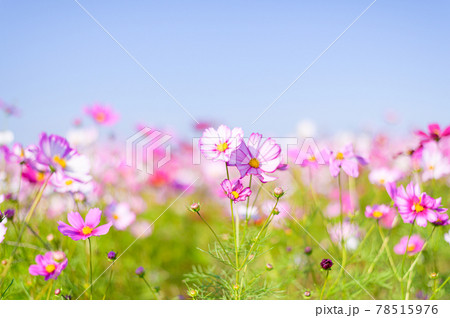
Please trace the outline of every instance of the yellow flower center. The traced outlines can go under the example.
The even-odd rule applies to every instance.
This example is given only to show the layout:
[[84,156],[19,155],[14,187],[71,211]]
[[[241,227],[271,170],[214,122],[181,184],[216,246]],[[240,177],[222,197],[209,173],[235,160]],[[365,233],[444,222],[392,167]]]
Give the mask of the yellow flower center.
[[55,155],[53,158],[53,161],[58,164],[63,168],[67,167],[66,166],[66,161],[58,156],[59,155]]
[[379,182],[380,184],[384,184],[385,183],[385,179],[380,179]]
[[379,211],[374,211],[373,214],[374,218],[379,218],[383,216],[383,213]]
[[216,148],[219,152],[223,152],[228,149],[228,145],[225,141],[225,143],[218,144],[216,147]]
[[103,122],[104,121],[106,117],[104,113],[102,112],[100,112],[96,114],[95,117],[96,121],[101,122]]
[[252,158],[249,162],[249,165],[253,168],[259,168],[260,164],[258,160],[256,158]]
[[42,172],[37,172],[36,178],[39,182],[44,180],[45,176],[46,175]]
[[415,212],[418,213],[422,212],[424,209],[424,208],[420,203],[416,203],[415,205],[414,203]]
[[51,264],[50,264],[46,266],[45,269],[48,273],[50,273],[54,272],[56,268],[55,265]]
[[118,220],[119,219],[118,215],[114,214],[113,217],[114,220]]
[[342,152],[338,152],[336,156],[336,160],[343,160],[344,158],[344,156]]
[[92,232],[92,228],[91,228],[88,226],[84,226],[82,230],[82,233],[85,235],[91,234]]
[[238,192],[234,191],[231,192],[231,193],[235,198],[236,200],[239,196]]
[[431,164],[428,168],[430,169],[428,170],[434,170],[434,166],[432,165]]
[[414,251],[415,247],[415,244],[408,244],[407,249],[408,252],[410,252]]
[[315,156],[311,156],[308,160],[311,162],[315,162],[316,161],[316,157]]
[[72,184],[73,182],[73,180],[69,179],[65,181],[65,184],[68,186]]

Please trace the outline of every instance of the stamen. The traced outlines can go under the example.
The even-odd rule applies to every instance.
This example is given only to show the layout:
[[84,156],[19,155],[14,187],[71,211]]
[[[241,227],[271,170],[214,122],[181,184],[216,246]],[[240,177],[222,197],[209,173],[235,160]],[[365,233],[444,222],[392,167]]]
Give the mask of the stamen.
[[252,158],[249,162],[249,165],[253,168],[257,168],[255,169],[259,168],[260,164],[258,160],[256,158]]

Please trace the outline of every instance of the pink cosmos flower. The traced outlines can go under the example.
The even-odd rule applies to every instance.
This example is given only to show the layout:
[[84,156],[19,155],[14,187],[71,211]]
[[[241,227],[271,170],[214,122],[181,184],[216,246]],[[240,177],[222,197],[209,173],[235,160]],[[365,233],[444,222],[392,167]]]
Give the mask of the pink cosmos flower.
[[101,125],[110,126],[114,125],[119,119],[119,115],[116,113],[114,111],[110,106],[107,106],[99,104],[95,104],[90,107],[85,107],[84,112],[88,115],[97,123]]
[[450,162],[448,158],[443,154],[437,143],[433,142],[430,142],[423,146],[422,159],[422,164],[423,172],[422,177],[424,182],[425,182],[431,179],[440,179],[446,175],[450,174]]
[[389,214],[391,209],[391,207],[386,205],[376,205],[372,206],[367,206],[365,212],[365,216],[369,218],[380,219]]
[[125,230],[129,226],[135,221],[136,217],[135,213],[132,212],[128,203],[125,202],[117,204],[115,203],[109,205],[105,212],[108,219],[113,225],[117,230]]
[[404,255],[406,251],[409,256],[410,256],[415,254],[421,251],[425,242],[419,235],[412,235],[409,240],[409,243],[408,240],[408,236],[405,236],[401,238],[400,242],[396,245],[394,247],[394,252],[399,255]]
[[449,126],[442,131],[439,124],[435,123],[428,125],[428,133],[419,130],[414,133],[422,138],[421,140],[421,144],[428,143],[426,142],[434,141],[438,142],[439,141],[443,138],[449,136],[450,136],[450,126]]
[[257,133],[252,133],[248,141],[248,145],[242,142],[238,149],[234,152],[227,165],[236,166],[240,173],[241,179],[247,175],[256,175],[263,183],[277,179],[266,174],[268,173],[272,173],[276,171],[281,162],[281,148],[273,139],[268,138],[263,142],[261,143],[262,135]]
[[86,182],[90,180],[90,176],[88,175],[89,169],[89,162],[87,158],[81,155],[74,149],[72,149],[66,139],[57,135],[47,135],[46,133],[42,133],[40,137],[39,150],[37,154],[36,161],[38,165],[36,170],[41,170],[41,167],[49,171],[54,171],[65,175],[75,180],[82,182]]
[[412,223],[415,221],[418,226],[426,227],[427,221],[432,223],[438,221],[438,214],[447,211],[447,209],[441,207],[441,198],[435,199],[420,191],[419,185],[414,185],[412,182],[405,188],[401,186],[396,189],[390,184],[388,188],[388,192],[393,199],[404,222],[407,223]]
[[68,217],[69,225],[61,221],[57,222],[59,223],[58,229],[62,234],[71,238],[75,241],[81,240],[81,239],[85,240],[92,236],[98,236],[107,234],[109,230],[112,225],[112,222],[99,226],[101,219],[102,210],[95,208],[88,211],[85,221],[78,212],[72,212],[68,213]]
[[328,155],[329,166],[330,172],[333,177],[337,177],[342,169],[348,175],[355,178],[359,176],[358,164],[367,165],[367,161],[363,158],[354,154],[353,147],[350,143],[340,152],[334,153],[328,150],[327,157]]
[[384,186],[385,184],[398,181],[401,177],[401,173],[398,170],[385,168],[376,168],[370,172],[368,177],[370,182],[377,185]]
[[44,276],[46,281],[50,279],[54,279],[56,280],[63,270],[66,268],[68,261],[63,252],[50,252],[45,253],[45,255],[37,255],[35,259],[37,264],[31,265],[29,268],[29,273],[34,276]]
[[221,161],[228,162],[232,153],[241,145],[244,134],[242,128],[235,128],[231,131],[226,125],[222,125],[216,130],[213,128],[209,128],[205,130],[202,137],[199,142],[201,152],[207,159],[215,161]]
[[240,180],[236,180],[233,184],[230,180],[226,179],[221,183],[221,185],[226,194],[229,199],[236,203],[240,201],[245,201],[252,193],[251,189],[248,187],[244,188]]
[[328,230],[331,239],[334,243],[341,244],[342,239],[346,248],[350,250],[355,250],[359,244],[360,239],[362,235],[360,228],[355,224],[347,220],[345,220],[342,225],[340,224],[336,224],[332,226],[328,226]]
[[439,226],[443,226],[450,225],[450,220],[448,214],[444,213],[438,213],[437,216],[437,221],[433,222],[434,225]]

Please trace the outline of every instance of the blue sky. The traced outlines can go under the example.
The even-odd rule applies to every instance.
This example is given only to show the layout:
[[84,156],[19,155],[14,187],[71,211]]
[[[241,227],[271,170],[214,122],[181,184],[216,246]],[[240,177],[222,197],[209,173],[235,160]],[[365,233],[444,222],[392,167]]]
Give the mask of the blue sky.
[[[405,132],[434,120],[446,125],[450,116],[450,43],[447,38],[450,33],[450,1],[394,1],[378,0],[255,124],[250,125],[273,100],[373,1],[100,1],[78,0],[86,9],[185,107],[199,120],[207,120],[243,127],[246,132],[256,131],[278,136],[293,134],[300,119],[309,118],[316,122],[321,133],[333,133],[343,130],[359,130],[371,127],[379,131]],[[109,104],[120,112],[122,117],[117,129],[120,135],[129,137],[138,121],[159,128],[172,127],[187,136],[197,134],[192,130],[193,120],[128,56],[73,0],[55,1],[0,1],[0,36],[2,45],[0,59],[0,98],[18,105],[22,111],[22,117],[9,122],[19,141],[35,142],[40,131],[64,134],[74,118],[81,115],[82,106],[98,101]],[[387,109],[395,110],[402,119],[397,127],[389,126],[382,120]]]

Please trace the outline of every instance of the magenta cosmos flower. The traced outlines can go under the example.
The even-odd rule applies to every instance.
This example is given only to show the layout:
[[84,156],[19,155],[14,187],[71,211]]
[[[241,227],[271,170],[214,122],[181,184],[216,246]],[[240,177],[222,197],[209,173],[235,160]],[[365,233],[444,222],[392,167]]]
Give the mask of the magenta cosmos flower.
[[216,130],[213,128],[209,128],[205,130],[202,137],[199,142],[200,149],[202,154],[208,159],[215,161],[221,161],[228,162],[232,153],[239,147],[242,142],[243,136],[243,130],[240,128],[235,128],[231,131],[226,125],[222,125]]
[[75,149],[71,148],[67,140],[61,136],[55,135],[47,135],[46,133],[42,133],[40,137],[39,148],[36,158],[36,164],[34,164],[36,170],[40,171],[44,170],[57,172],[80,182],[86,182],[90,180],[90,176],[88,175],[89,169],[89,162],[87,158],[79,154]]
[[441,128],[439,124],[433,123],[428,126],[428,133],[423,131],[419,130],[415,132],[416,134],[417,135],[421,137],[421,144],[423,144],[432,141],[438,141],[443,138],[449,136],[450,136],[450,126],[449,126],[443,130],[441,130]]
[[62,234],[71,238],[75,241],[81,240],[81,239],[85,240],[92,236],[98,236],[107,234],[109,230],[112,225],[112,222],[99,226],[101,219],[102,210],[95,208],[88,211],[85,221],[78,212],[72,212],[68,213],[68,217],[69,225],[61,221],[57,222],[59,223],[58,229]]
[[84,112],[88,115],[97,123],[101,125],[103,125],[110,126],[115,124],[119,119],[119,115],[113,111],[114,110],[110,107],[99,104],[95,104],[90,107],[85,107]]
[[405,223],[412,223],[415,221],[418,226],[426,227],[427,221],[433,223],[438,221],[438,214],[447,211],[447,209],[441,207],[441,198],[435,199],[420,191],[419,185],[415,185],[411,182],[405,189],[402,185],[396,189],[390,183],[387,188],[389,194],[395,203],[402,218]]
[[266,175],[268,173],[272,173],[276,171],[281,162],[281,148],[273,139],[268,138],[262,143],[262,135],[257,133],[252,133],[248,141],[248,146],[243,141],[238,149],[233,153],[227,165],[236,166],[240,173],[241,179],[247,175],[254,175],[258,177],[262,183],[275,180],[277,178]]
[[37,264],[31,265],[29,268],[29,273],[34,276],[44,276],[46,281],[50,279],[54,279],[56,280],[63,270],[66,268],[68,261],[63,252],[48,252],[44,255],[37,255],[35,259]]
[[386,205],[375,205],[371,206],[367,206],[365,212],[365,216],[369,218],[380,219],[387,215],[391,213],[391,207]]
[[221,183],[221,185],[227,196],[227,197],[235,203],[246,200],[252,193],[251,189],[248,187],[244,188],[240,180],[238,180],[232,183],[230,180],[226,179]]
[[335,153],[329,150],[327,153],[329,164],[329,168],[330,172],[333,177],[337,177],[342,169],[348,175],[355,178],[359,176],[358,164],[367,165],[367,161],[363,158],[354,154],[353,147],[350,143],[342,151]]
[[409,243],[408,240],[408,236],[405,236],[401,238],[400,242],[396,245],[394,247],[394,252],[397,254],[401,255],[405,254],[406,251],[409,256],[410,256],[415,254],[421,251],[423,247],[425,242],[424,241],[419,235],[412,235],[409,239]]

